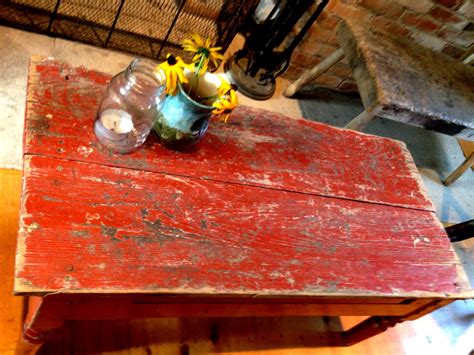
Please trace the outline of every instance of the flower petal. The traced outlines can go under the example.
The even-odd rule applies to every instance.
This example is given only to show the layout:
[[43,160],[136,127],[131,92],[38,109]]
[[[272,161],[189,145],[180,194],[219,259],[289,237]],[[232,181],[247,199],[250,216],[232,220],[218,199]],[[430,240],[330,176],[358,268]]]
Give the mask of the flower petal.
[[204,45],[204,43],[202,39],[199,35],[195,33],[196,34],[192,34],[191,37],[194,41],[196,43],[197,47],[203,47]]

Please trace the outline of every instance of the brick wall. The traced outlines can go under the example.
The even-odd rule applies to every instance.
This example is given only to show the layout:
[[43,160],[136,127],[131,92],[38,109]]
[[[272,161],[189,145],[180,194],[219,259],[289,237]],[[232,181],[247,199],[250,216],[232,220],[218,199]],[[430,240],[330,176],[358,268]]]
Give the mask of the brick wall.
[[[311,68],[332,53],[339,47],[335,34],[335,28],[339,21],[341,15],[359,18],[364,21],[370,26],[381,28],[408,38],[424,46],[446,54],[459,60],[474,56],[474,0],[331,0],[324,11],[295,51],[293,55],[290,67],[283,77],[292,80],[296,79],[304,70]],[[317,84],[344,91],[356,91],[357,89],[349,68],[343,60],[317,79]]]

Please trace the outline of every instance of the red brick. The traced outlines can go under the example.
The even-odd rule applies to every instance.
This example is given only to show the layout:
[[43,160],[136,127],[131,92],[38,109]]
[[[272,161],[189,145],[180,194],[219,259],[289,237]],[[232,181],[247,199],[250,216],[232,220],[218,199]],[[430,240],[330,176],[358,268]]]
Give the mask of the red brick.
[[455,30],[447,27],[444,27],[437,33],[438,37],[451,41],[456,37],[458,36],[460,32],[459,30]]
[[358,88],[356,83],[354,81],[346,80],[339,84],[340,85],[336,88],[339,90],[347,92],[358,92]]
[[461,59],[459,58],[463,57],[466,52],[466,50],[462,49],[459,48],[450,44],[448,44],[441,52],[451,57],[457,59]]
[[463,19],[451,11],[443,8],[439,6],[436,6],[428,12],[434,18],[442,22],[445,22],[458,23],[463,21]]
[[290,80],[296,80],[306,69],[300,66],[294,64],[290,64],[289,68],[287,70],[282,76],[284,78]]
[[378,28],[386,31],[403,37],[407,36],[410,32],[411,31],[405,28],[400,24],[396,22],[381,16],[376,16],[371,19],[371,24]]
[[428,32],[434,32],[438,30],[441,26],[440,24],[434,21],[428,17],[426,16],[422,16],[424,17],[421,17],[416,25],[417,28],[423,31]]
[[315,56],[319,56],[323,58],[327,57],[335,51],[338,47],[322,43],[313,38],[309,38],[303,42],[300,46],[300,50],[305,53],[310,54]]
[[336,37],[336,32],[333,28],[333,30],[329,30],[321,27],[321,26],[314,25],[310,30],[309,32],[310,38],[322,43],[329,44],[335,46],[339,46],[339,43]]
[[438,30],[441,26],[440,24],[434,21],[431,17],[418,15],[412,12],[406,11],[401,20],[405,25],[411,26],[426,32],[434,32]]
[[337,1],[332,1],[337,4],[334,7],[334,14],[343,18],[349,18],[356,19],[362,23],[366,23],[372,15],[372,13],[364,9],[359,6],[355,6],[343,4]]
[[292,56],[291,61],[294,64],[307,68],[311,68],[318,64],[322,61],[322,59],[311,54],[305,53],[298,49],[296,49]]
[[452,9],[456,9],[460,7],[463,4],[464,0],[434,0],[435,3],[439,4]]
[[323,12],[317,20],[317,24],[321,26],[320,27],[331,30],[334,30],[339,22],[340,22],[340,18],[337,17],[332,15],[328,15]]
[[392,0],[359,0],[358,2],[364,7],[371,10],[376,13],[381,14],[387,17],[394,18],[399,18],[403,12],[403,8],[397,4]]
[[412,12],[408,11],[407,10],[401,19],[401,21],[405,24],[411,26],[416,26],[421,16]]
[[316,83],[320,85],[332,88],[337,88],[339,85],[343,80],[342,78],[326,73],[324,73],[316,79]]

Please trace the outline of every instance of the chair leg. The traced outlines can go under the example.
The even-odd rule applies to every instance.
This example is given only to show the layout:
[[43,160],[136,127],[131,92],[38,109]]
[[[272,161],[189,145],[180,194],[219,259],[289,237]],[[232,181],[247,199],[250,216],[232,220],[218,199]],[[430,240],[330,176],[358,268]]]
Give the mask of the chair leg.
[[358,131],[362,131],[375,117],[372,113],[366,110],[364,110],[364,111],[348,123],[344,128],[353,130]]
[[307,84],[315,79],[325,72],[341,60],[344,56],[344,52],[342,48],[340,48],[330,55],[330,56],[310,70],[305,71],[299,78],[290,85],[288,87],[284,92],[284,96],[291,97],[303,87]]
[[451,242],[457,242],[465,240],[474,237],[474,220],[469,220],[471,221],[468,221],[451,226],[447,227],[446,231]]
[[451,185],[453,183],[462,176],[463,173],[467,170],[473,165],[474,165],[474,152],[471,152],[471,153],[458,168],[451,173],[443,182],[444,185],[447,186]]

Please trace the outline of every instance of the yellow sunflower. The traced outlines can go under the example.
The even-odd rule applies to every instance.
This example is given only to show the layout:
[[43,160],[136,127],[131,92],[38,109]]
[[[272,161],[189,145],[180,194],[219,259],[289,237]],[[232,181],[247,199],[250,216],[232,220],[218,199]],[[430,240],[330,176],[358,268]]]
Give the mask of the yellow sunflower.
[[165,61],[158,65],[165,73],[166,77],[166,93],[170,95],[175,95],[177,90],[177,83],[187,83],[188,81],[183,72],[185,68],[189,68],[187,64],[179,57],[176,57],[168,53]]
[[227,95],[221,97],[213,103],[215,109],[211,112],[214,114],[219,115],[224,122],[227,122],[229,115],[238,104],[238,100],[235,90],[229,89]]
[[221,80],[221,85],[219,86],[217,90],[217,95],[220,97],[224,97],[222,96],[228,95],[230,90],[236,90],[236,85],[232,84],[231,84],[225,79],[220,76],[219,75],[220,82]]
[[191,39],[187,39],[182,42],[182,46],[184,50],[192,53],[196,53],[193,58],[193,62],[200,63],[207,63],[210,59],[217,68],[219,64],[219,60],[223,60],[223,55],[218,52],[223,49],[220,47],[211,47],[212,38],[208,38],[204,41],[198,34],[192,34]]

